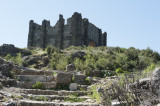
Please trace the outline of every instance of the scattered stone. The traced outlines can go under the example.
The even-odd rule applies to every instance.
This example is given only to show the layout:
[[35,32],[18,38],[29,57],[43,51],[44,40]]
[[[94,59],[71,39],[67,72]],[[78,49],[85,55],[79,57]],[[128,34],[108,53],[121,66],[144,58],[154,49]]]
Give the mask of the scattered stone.
[[78,83],[70,83],[69,88],[72,92],[73,91],[77,90],[78,85],[76,84]]
[[69,73],[71,71],[75,71],[76,69],[75,65],[74,64],[70,64],[66,66],[66,69]]

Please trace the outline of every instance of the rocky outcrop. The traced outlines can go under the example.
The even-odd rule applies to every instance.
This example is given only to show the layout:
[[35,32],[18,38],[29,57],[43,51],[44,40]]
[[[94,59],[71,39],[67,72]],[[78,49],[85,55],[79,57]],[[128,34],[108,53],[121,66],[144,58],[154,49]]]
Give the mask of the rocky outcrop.
[[52,26],[51,27],[50,22],[51,21],[43,20],[42,25],[35,24],[33,20],[30,21],[29,26],[28,43],[28,47],[36,47],[43,48],[43,49],[50,45],[52,45],[58,48],[63,49],[61,48],[66,48],[72,45],[75,46],[82,46],[84,45],[89,46],[87,45],[94,46],[105,46],[107,45],[106,41],[107,37],[107,33],[102,33],[102,30],[97,27],[88,21],[88,19],[83,19],[80,13],[75,12],[72,16],[72,17],[67,19],[67,24],[63,24],[65,23],[65,21],[62,15],[59,15],[59,19],[55,25],[56,26]]
[[12,56],[16,56],[18,54],[16,53],[21,53],[23,55],[29,55],[32,53],[28,50],[22,49],[20,49],[11,44],[2,44],[4,45],[0,46],[0,56],[5,56],[9,54]]

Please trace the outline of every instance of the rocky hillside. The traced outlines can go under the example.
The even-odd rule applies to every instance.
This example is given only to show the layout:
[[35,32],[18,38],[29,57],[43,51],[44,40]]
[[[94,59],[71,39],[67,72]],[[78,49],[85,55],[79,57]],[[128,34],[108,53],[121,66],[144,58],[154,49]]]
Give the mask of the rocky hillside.
[[[157,81],[159,82],[159,73],[160,69],[157,69],[152,73],[155,67],[159,65],[160,57],[159,53],[155,52],[150,49],[142,50],[136,49],[132,47],[128,49],[116,47],[95,47],[97,48],[89,47],[70,47],[66,49],[62,50],[58,49],[54,47],[48,47],[44,50],[32,48],[26,49],[20,49],[13,46],[15,45],[9,45],[5,44],[5,45],[0,46],[0,85],[1,89],[0,94],[0,102],[2,106],[67,106],[98,106],[102,105],[107,106],[117,104],[133,105],[137,106],[146,102],[152,104],[159,104],[158,98]],[[150,98],[149,100],[144,97]],[[148,95],[152,94],[152,96]]]
[[66,49],[61,50],[51,46],[47,47],[45,50],[32,48],[26,49],[20,49],[13,46],[15,45],[3,45],[1,46],[0,47],[0,56],[8,61],[11,61],[16,64],[21,66],[28,67],[33,69],[50,70],[60,70],[65,71],[68,64],[74,64],[76,68],[77,69],[74,70],[83,72],[86,70],[90,70],[88,71],[95,70],[107,70],[114,71],[119,70],[122,72],[133,72],[143,70],[145,69],[152,64],[159,64],[160,60],[160,54],[148,48],[144,50],[135,49],[133,46],[128,49],[117,47],[76,47],[72,46]]

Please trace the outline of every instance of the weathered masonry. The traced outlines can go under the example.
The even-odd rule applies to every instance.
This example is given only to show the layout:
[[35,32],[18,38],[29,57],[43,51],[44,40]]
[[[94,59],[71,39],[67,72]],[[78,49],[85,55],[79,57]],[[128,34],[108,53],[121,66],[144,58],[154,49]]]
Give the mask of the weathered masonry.
[[82,19],[82,17],[80,13],[75,12],[72,16],[72,17],[67,19],[67,24],[63,24],[65,23],[65,21],[62,15],[59,15],[59,19],[56,24],[55,26],[50,26],[50,21],[44,20],[43,19],[42,25],[35,24],[33,20],[30,21],[29,26],[28,43],[28,47],[34,47],[43,48],[43,49],[50,45],[52,45],[61,49],[66,48],[72,45],[75,46],[82,46],[84,45],[89,46],[87,45],[94,46],[107,46],[107,34],[106,32],[102,33],[102,30],[97,27],[91,23],[86,18]]

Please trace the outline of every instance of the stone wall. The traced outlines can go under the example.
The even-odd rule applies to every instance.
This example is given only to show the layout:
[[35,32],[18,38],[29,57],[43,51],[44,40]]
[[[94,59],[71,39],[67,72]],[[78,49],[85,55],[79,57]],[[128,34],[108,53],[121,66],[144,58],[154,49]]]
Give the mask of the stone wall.
[[87,45],[96,46],[106,46],[107,33],[102,34],[102,31],[94,25],[87,20],[89,19],[82,19],[82,15],[76,12],[72,15],[72,17],[67,19],[67,23],[65,26],[64,21],[65,21],[62,15],[59,15],[59,19],[54,27],[50,26],[50,21],[44,20],[43,19],[42,25],[39,25],[33,22],[35,21],[31,20],[29,26],[28,43],[28,47],[36,47],[43,48],[43,49],[50,45],[53,45],[61,49],[66,48],[72,45],[75,46],[82,46],[84,45],[89,46]]

